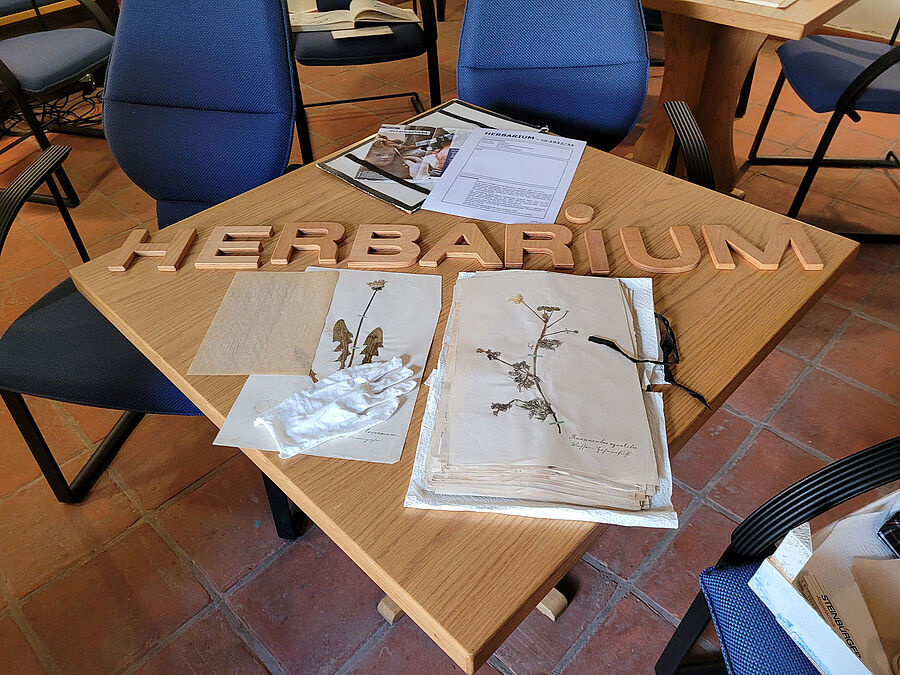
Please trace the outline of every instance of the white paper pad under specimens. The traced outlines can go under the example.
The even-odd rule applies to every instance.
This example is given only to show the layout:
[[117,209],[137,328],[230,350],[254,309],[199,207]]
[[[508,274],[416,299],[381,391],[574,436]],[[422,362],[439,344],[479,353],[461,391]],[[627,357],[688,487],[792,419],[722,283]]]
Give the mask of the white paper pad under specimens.
[[[386,463],[399,461],[407,434],[423,370],[433,338],[441,303],[441,277],[436,275],[387,273],[379,271],[339,270],[339,276],[313,363],[313,370],[317,378],[323,378],[344,367],[370,359],[374,361],[387,361],[396,356],[412,370],[417,387],[401,398],[400,406],[385,422],[349,437],[330,440],[311,449],[305,454]],[[314,384],[308,376],[275,376],[261,375],[249,377],[216,438],[215,444],[274,451],[278,450],[268,430],[254,426],[254,420],[292,394]]]
[[423,204],[424,209],[475,219],[505,223],[551,223],[555,221],[585,147],[585,142],[537,132],[483,129],[472,132]]

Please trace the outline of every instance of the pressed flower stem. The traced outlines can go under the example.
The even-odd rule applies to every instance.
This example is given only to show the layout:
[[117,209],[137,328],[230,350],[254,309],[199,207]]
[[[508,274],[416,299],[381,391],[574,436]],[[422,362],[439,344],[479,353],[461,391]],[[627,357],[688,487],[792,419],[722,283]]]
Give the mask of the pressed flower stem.
[[533,358],[532,374],[534,375],[535,383],[538,392],[546,404],[560,435],[562,434],[561,424],[549,401],[543,392],[537,372],[537,365],[538,351],[540,348],[540,343],[544,338],[548,327],[548,323],[552,313],[551,311],[546,319],[539,316],[542,323],[542,329],[535,346],[534,352],[532,356]]
[[382,289],[378,288],[375,288],[372,295],[369,300],[359,321],[351,349],[350,360],[348,367],[352,366],[356,351],[356,347],[359,336],[362,329],[363,322],[376,294]]

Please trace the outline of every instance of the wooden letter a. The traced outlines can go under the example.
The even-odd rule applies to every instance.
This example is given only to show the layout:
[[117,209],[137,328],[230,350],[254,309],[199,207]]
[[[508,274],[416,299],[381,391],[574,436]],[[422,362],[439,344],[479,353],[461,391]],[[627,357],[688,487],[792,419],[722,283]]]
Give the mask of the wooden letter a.
[[437,242],[419,261],[419,265],[425,267],[436,267],[446,258],[476,258],[484,269],[501,269],[503,265],[499,257],[476,224],[472,222],[464,222],[451,227],[450,231]]
[[730,227],[723,225],[702,225],[702,232],[716,269],[727,270],[735,270],[735,265],[730,249],[735,250],[759,270],[777,270],[786,248],[790,245],[805,270],[822,270],[824,265],[814,246],[808,237],[801,222],[792,221],[779,226],[773,231],[764,249],[761,250],[733,231]]

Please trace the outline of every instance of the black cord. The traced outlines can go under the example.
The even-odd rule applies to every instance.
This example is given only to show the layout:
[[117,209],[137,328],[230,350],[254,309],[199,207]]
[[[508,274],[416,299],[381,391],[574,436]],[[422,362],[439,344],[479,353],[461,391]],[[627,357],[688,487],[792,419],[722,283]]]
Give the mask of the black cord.
[[635,364],[648,363],[663,366],[665,381],[670,384],[684,391],[704,405],[708,410],[712,409],[703,395],[675,380],[671,367],[680,363],[680,356],[678,352],[674,331],[668,321],[662,314],[654,313],[656,318],[663,324],[665,331],[660,343],[663,354],[663,360],[638,359],[628,354],[613,340],[597,336],[589,336],[587,340],[610,348],[622,355]]
[[[74,96],[70,94],[53,99],[37,101],[32,109],[42,126],[57,125],[63,125],[81,128],[100,128],[102,124],[102,88],[96,88],[91,92]],[[0,134],[5,135],[17,134],[16,128],[24,123],[24,118],[18,107],[12,107],[8,115],[0,121]]]

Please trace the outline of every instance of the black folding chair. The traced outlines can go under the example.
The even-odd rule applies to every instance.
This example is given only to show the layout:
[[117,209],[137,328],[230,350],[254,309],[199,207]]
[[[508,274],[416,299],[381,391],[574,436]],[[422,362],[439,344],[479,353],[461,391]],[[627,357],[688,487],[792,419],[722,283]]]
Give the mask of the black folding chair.
[[[896,437],[836,461],[790,486],[758,508],[733,531],[730,544],[718,561],[717,567],[732,566],[758,562],[773,552],[778,542],[792,529],[857,496],[900,479],[900,437]],[[711,619],[710,608],[704,595],[699,592],[660,657],[655,668],[657,675],[666,675],[674,673],[725,673],[724,663],[707,663],[681,667],[683,661]],[[758,654],[759,663],[764,663],[767,655],[762,647]],[[724,649],[729,648],[719,635]]]

